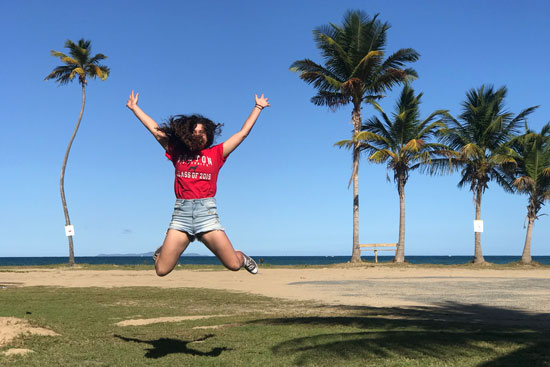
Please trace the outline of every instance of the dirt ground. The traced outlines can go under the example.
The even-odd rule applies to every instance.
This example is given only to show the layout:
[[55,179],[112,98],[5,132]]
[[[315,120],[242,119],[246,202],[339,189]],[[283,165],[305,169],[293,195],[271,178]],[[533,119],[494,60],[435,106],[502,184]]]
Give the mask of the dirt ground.
[[225,270],[189,270],[179,269],[164,277],[157,277],[153,271],[127,270],[29,269],[14,268],[9,271],[0,272],[0,287],[25,286],[94,287],[124,287],[147,286],[170,288],[186,287],[219,289],[243,292],[293,300],[312,300],[324,305],[374,308],[434,309],[461,315],[467,320],[492,319],[496,322],[520,321],[550,327],[550,268],[534,268],[502,270],[492,268],[414,267],[361,266],[357,267],[300,268],[275,268],[261,269],[258,275],[250,275],[246,271],[232,272]]
[[[9,342],[21,334],[31,334],[51,336],[56,336],[58,334],[50,330],[42,328],[38,328],[30,326],[27,320],[10,317],[0,317],[0,347],[9,344]],[[33,352],[32,350],[17,348],[12,348],[2,353],[7,356],[16,355],[22,355]]]
[[14,268],[10,271],[0,272],[0,285],[82,287],[118,287],[149,286],[165,288],[176,288],[183,287],[219,289],[255,293],[267,296],[296,300],[313,300],[332,305],[339,304],[381,307],[425,306],[446,302],[457,302],[513,308],[536,312],[550,312],[550,268],[531,268],[523,270],[469,269],[462,268],[368,267],[348,267],[350,268],[278,269],[261,269],[258,275],[251,275],[243,270],[238,272],[205,270],[177,270],[162,278],[155,275],[154,271],[122,270],[23,269]]

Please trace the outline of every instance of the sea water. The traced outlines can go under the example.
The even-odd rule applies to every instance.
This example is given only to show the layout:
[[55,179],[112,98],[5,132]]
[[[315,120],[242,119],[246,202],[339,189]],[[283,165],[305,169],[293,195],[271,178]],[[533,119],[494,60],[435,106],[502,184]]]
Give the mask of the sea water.
[[[274,265],[325,265],[341,263],[345,263],[349,261],[352,256],[251,256],[259,263]],[[102,264],[125,265],[153,265],[153,258],[149,256],[94,256],[90,257],[75,257],[76,264]],[[68,257],[0,257],[0,266],[26,266],[51,265],[68,263]],[[447,265],[466,264],[473,260],[473,256],[406,256],[405,260],[412,264],[438,264]],[[219,260],[213,256],[182,256],[180,259],[180,264],[201,265],[220,265]],[[490,263],[503,264],[520,261],[521,256],[484,256],[485,260]],[[546,265],[550,265],[550,256],[532,256],[533,261]],[[378,256],[379,262],[391,262],[394,256]],[[362,256],[362,259],[368,261],[374,261],[374,256]]]

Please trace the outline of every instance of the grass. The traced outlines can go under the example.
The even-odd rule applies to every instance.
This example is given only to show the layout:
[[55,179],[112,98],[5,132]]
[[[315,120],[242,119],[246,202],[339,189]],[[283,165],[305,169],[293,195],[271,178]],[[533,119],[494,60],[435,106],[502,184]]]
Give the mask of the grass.
[[[543,329],[492,325],[488,323],[464,322],[464,318],[453,318],[453,314],[462,311],[424,308],[415,310],[342,306],[325,306],[309,302],[293,302],[246,294],[202,289],[119,288],[115,289],[92,288],[8,287],[0,290],[0,315],[28,319],[32,326],[48,327],[61,335],[53,337],[23,335],[0,348],[0,352],[12,348],[27,348],[36,352],[25,356],[6,357],[0,354],[0,366],[233,366],[515,366],[550,366],[550,332]],[[117,326],[116,322],[132,319],[193,315],[214,316],[197,320],[159,323],[140,326]]]

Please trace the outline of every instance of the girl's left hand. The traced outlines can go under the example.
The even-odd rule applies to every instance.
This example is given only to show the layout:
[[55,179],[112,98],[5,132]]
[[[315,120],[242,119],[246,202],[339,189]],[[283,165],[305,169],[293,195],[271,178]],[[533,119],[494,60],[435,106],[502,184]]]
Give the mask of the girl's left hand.
[[259,98],[256,93],[255,96],[255,103],[263,108],[271,106],[270,105],[268,99],[269,98],[264,97],[264,94],[261,94],[261,95]]

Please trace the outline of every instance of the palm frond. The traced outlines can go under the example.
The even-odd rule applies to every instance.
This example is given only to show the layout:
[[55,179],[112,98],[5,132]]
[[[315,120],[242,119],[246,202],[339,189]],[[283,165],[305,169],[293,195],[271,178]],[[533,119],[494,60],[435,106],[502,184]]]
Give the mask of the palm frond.
[[404,78],[403,83],[411,84],[409,83],[411,83],[419,77],[417,71],[411,68],[406,68],[404,69],[403,69],[405,76],[405,80]]
[[333,145],[340,148],[353,149],[355,145],[355,141],[353,140],[342,140],[337,142]]
[[417,153],[421,150],[424,143],[421,139],[413,139],[409,141],[402,147],[402,150],[408,152]]
[[501,173],[495,170],[492,175],[499,186],[501,186],[506,192],[513,193],[515,188],[513,184],[510,180],[508,175],[504,174]]
[[457,187],[461,188],[467,185],[468,184],[470,184],[470,190],[473,191],[475,190],[475,186],[476,180],[475,180],[471,171],[471,167],[469,166],[463,166],[463,168],[461,172],[461,178],[457,184]]
[[110,68],[106,66],[102,65],[98,67],[101,71],[101,77],[100,75],[101,80],[105,81],[107,79],[110,74]]
[[86,77],[86,73],[85,72],[82,68],[78,67],[76,68],[74,68],[70,74],[69,77],[71,80],[75,77],[74,76],[78,74],[80,79],[83,81],[84,81]]
[[415,134],[419,137],[426,139],[430,139],[436,137],[441,140],[441,133],[440,131],[446,127],[443,119],[438,120],[430,123],[428,119],[427,119],[418,124],[417,128],[419,131]]
[[106,80],[109,74],[110,69],[108,67],[95,65],[96,64],[89,64],[86,68],[86,74],[92,78],[94,78],[99,77],[102,81]]
[[395,145],[395,137],[392,133],[391,128],[392,124],[385,114],[382,114],[384,120],[384,124],[377,118],[379,117],[374,116],[366,120],[361,127],[361,131],[368,131],[384,137],[388,140],[388,146]]
[[506,165],[516,165],[517,163],[513,156],[513,155],[505,153],[495,153],[497,154],[493,154],[489,157],[491,162],[495,165],[499,166]]
[[89,52],[91,52],[91,42],[90,40],[80,39],[78,42],[78,47],[79,47],[88,51]]
[[368,131],[360,131],[355,135],[353,140],[356,141],[362,141],[372,143],[381,143],[384,145],[389,146],[389,142],[387,138],[381,135]]
[[84,65],[88,64],[89,58],[89,54],[91,51],[90,42],[83,39],[80,39],[77,44],[70,40],[66,40],[65,47],[69,49],[69,52],[72,57],[77,60],[79,65]]
[[519,192],[527,193],[531,192],[534,188],[535,187],[535,183],[534,181],[531,177],[527,176],[522,176],[517,178],[513,181],[513,185],[516,187]]
[[66,57],[61,58],[61,61],[67,64],[72,65],[80,65],[77,63],[79,62],[74,59],[68,56],[64,56]]
[[[397,51],[386,59],[382,65],[380,69],[384,70],[402,68],[404,67],[406,63],[410,63],[418,61],[420,57],[420,54],[412,48],[405,48]],[[416,72],[413,73],[416,74]]]
[[418,162],[409,168],[414,169],[415,169],[420,166],[427,166],[431,165],[433,159],[433,155],[428,151],[422,151],[421,153],[414,156],[414,161]]
[[66,57],[68,56],[64,54],[64,53],[53,50],[51,50],[50,53],[52,56],[62,58]]
[[510,121],[510,125],[511,125],[515,127],[521,122],[526,122],[526,117],[532,113],[541,106],[538,105],[537,106],[533,106],[523,110]]
[[432,157],[429,165],[419,165],[418,169],[419,168],[422,173],[427,173],[431,175],[438,174],[452,174],[456,168],[460,167],[459,162],[450,158],[434,158]]
[[337,76],[335,75],[329,70],[308,59],[304,59],[295,62],[291,65],[290,70],[298,73],[300,78],[309,84],[313,84],[314,87],[322,91],[328,91],[333,92],[340,91],[341,87],[342,81],[337,79]]
[[311,102],[316,105],[321,106],[327,106],[334,110],[338,108],[351,102],[351,97],[343,95],[342,93],[334,92],[336,93],[331,92],[319,91],[317,95],[311,98]]
[[380,149],[382,150],[378,150],[372,154],[368,157],[368,160],[374,163],[378,163],[378,164],[386,162],[389,159],[396,159],[396,154],[387,149]]
[[319,48],[323,49],[330,57],[338,59],[342,62],[349,67],[352,61],[349,59],[349,55],[338,42],[337,42],[321,28],[313,31],[314,38]]
[[417,77],[416,72],[412,69],[405,69],[389,68],[382,72],[378,73],[371,85],[372,91],[379,93],[387,91],[392,89],[396,85],[409,81]]
[[96,54],[96,55],[91,58],[90,57],[89,63],[92,64],[96,64],[100,61],[108,58],[108,57],[102,54]]
[[541,129],[540,135],[546,138],[550,138],[550,122],[548,123],[546,123]]
[[[376,101],[370,100],[367,102],[372,106],[379,112],[386,123],[386,124],[390,125],[391,124],[390,120],[383,109],[382,108]],[[377,121],[377,125],[381,125],[381,123]],[[367,131],[369,128],[370,127],[366,127]],[[386,131],[383,132],[387,133]]]
[[351,73],[352,76],[357,77],[364,79],[368,78],[368,74],[372,72],[374,68],[379,66],[381,58],[384,56],[384,52],[380,50],[374,50],[368,52],[357,64],[353,69]]
[[460,151],[461,156],[468,160],[476,160],[480,159],[484,157],[484,151],[474,143],[471,143],[464,145]]
[[363,97],[362,102],[365,102],[366,104],[370,104],[371,102],[375,102],[385,97],[385,95],[379,94],[367,94]]
[[50,74],[48,74],[45,78],[45,80],[55,79],[57,83],[61,85],[65,85],[71,81],[70,75],[73,69],[74,68],[64,65],[56,67]]

